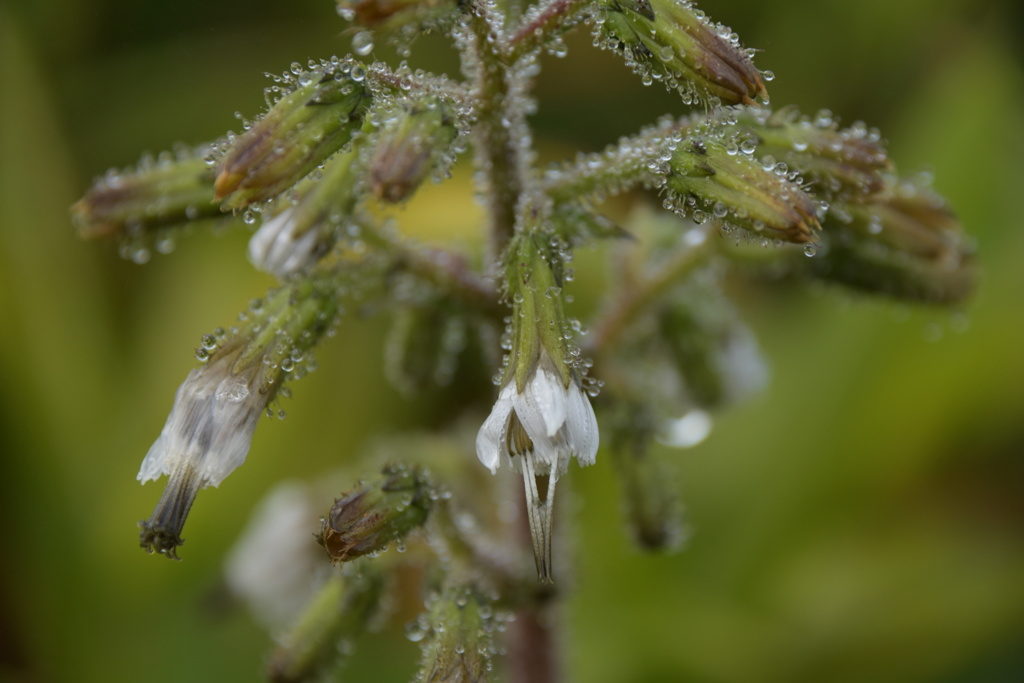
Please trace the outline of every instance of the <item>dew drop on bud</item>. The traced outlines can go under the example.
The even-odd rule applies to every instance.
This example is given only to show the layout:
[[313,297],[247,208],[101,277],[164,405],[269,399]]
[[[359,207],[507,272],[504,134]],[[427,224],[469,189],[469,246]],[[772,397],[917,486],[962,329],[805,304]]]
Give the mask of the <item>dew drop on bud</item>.
[[817,251],[816,247],[812,243],[804,247],[804,254],[808,257],[813,257],[816,255]]

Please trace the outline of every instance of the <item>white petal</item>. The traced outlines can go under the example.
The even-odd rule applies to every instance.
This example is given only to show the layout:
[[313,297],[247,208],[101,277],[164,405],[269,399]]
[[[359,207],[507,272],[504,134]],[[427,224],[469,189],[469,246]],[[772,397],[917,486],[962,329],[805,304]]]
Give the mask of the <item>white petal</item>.
[[298,226],[293,219],[294,209],[286,209],[264,223],[250,239],[248,253],[250,261],[259,269],[282,278],[305,267],[313,261],[319,244],[319,231],[313,227],[297,237],[295,233]]
[[568,400],[568,415],[566,423],[569,444],[580,466],[587,466],[595,463],[599,442],[599,430],[595,414],[589,400],[580,387],[574,383],[570,385]]
[[257,422],[266,404],[266,398],[257,392],[249,392],[247,378],[229,375],[230,359],[192,371],[176,392],[174,403],[161,434],[146,455],[137,478],[143,482],[157,478],[162,474],[170,474],[186,463],[199,475],[201,486],[216,486],[245,460]]
[[490,414],[481,427],[477,435],[476,444],[477,455],[482,464],[495,473],[500,462],[501,455],[508,459],[506,437],[510,416],[513,408],[511,395],[514,391],[514,381],[502,390]]
[[518,393],[513,396],[513,405],[519,419],[534,445],[534,450],[540,460],[553,464],[556,460],[556,450],[559,431],[565,420],[566,408],[566,399],[564,389],[556,377],[549,372],[539,369],[528,382],[522,393]]
[[552,437],[557,433],[564,423],[566,418],[566,390],[561,379],[556,375],[540,367],[532,380],[526,387],[527,393],[532,395],[532,403],[536,405],[544,421],[547,436]]

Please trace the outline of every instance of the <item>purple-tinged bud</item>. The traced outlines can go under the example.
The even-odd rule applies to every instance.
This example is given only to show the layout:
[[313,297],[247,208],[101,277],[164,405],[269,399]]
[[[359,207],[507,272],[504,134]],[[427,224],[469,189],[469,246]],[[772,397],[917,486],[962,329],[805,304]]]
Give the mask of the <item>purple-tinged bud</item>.
[[381,475],[361,484],[338,499],[322,522],[321,532],[317,539],[334,562],[343,562],[381,551],[391,542],[402,538],[425,522],[432,506],[432,487],[424,471],[416,466],[407,467],[397,465],[384,467]]
[[458,133],[452,108],[447,104],[435,98],[407,106],[387,124],[381,134],[369,165],[369,186],[374,195],[380,200],[392,203],[398,203],[410,197],[427,177],[439,167],[446,167],[453,159],[451,147]]
[[164,153],[153,159],[149,157],[140,162],[135,168],[120,172],[113,170],[98,179],[80,200],[71,207],[73,222],[82,238],[93,239],[119,234],[133,236],[138,233],[173,227],[200,219],[220,216],[219,202],[214,200],[214,172],[203,159],[209,154],[209,148],[202,147],[194,151],[180,151],[176,154]]
[[676,212],[691,215],[698,223],[713,218],[741,227],[753,233],[797,243],[811,242],[820,228],[815,204],[808,195],[774,168],[768,168],[762,163],[743,154],[731,153],[725,144],[712,138],[691,138],[680,144],[670,161],[665,184]]
[[830,200],[864,201],[886,189],[885,173],[893,171],[893,167],[877,131],[858,123],[840,130],[830,112],[823,110],[813,119],[808,116],[801,116],[795,107],[789,106],[772,113],[766,109],[749,109],[738,112],[738,129],[733,137],[734,145],[745,146],[756,140],[758,156],[770,155],[802,174],[806,183],[811,185],[814,192]]
[[654,79],[663,80],[668,87],[678,89],[687,103],[753,104],[756,97],[767,99],[767,93],[761,75],[728,27],[713,24],[687,0],[603,0],[598,13],[599,38],[604,46],[622,52],[630,66],[649,83]]
[[225,208],[236,209],[277,195],[295,184],[348,142],[362,125],[362,116],[370,100],[370,94],[364,83],[365,75],[364,67],[353,60],[346,60],[337,66],[303,73],[295,77],[295,89],[280,99],[266,114],[235,140],[220,163],[215,184],[216,198],[223,199]]
[[963,232],[959,222],[940,196],[928,189],[906,182],[898,184],[886,199],[862,205],[833,205],[825,224],[826,249],[811,259],[800,259],[802,267],[818,278],[839,282],[847,286],[908,300],[943,305],[956,303],[970,297],[976,283],[972,245]]

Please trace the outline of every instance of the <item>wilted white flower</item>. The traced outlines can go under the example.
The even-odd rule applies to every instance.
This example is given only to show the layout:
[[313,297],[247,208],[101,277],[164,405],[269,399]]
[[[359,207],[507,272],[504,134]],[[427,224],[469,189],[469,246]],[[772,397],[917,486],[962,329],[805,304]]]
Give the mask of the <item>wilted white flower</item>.
[[249,362],[238,372],[233,372],[238,353],[228,352],[217,356],[207,365],[191,371],[176,393],[173,406],[161,434],[148,451],[137,477],[142,484],[166,474],[171,478],[149,522],[141,522],[140,542],[144,548],[176,558],[175,548],[182,543],[180,532],[197,491],[208,486],[216,486],[245,461],[257,423],[272,394],[262,385],[267,366],[260,362]]
[[248,247],[248,259],[258,269],[281,278],[298,271],[313,263],[323,250],[319,229],[308,229],[297,235],[298,223],[294,218],[295,210],[290,207],[263,223],[250,239]]
[[[160,435],[146,455],[137,478],[144,483],[166,474],[171,477],[150,519],[139,523],[141,547],[177,559],[175,549],[182,543],[180,533],[198,489],[218,485],[245,460],[258,421],[290,373],[310,370],[308,352],[332,322],[337,312],[336,284],[331,275],[322,277],[293,282],[288,286],[273,291],[265,302],[257,300],[244,317],[247,322],[241,329],[205,336],[196,356],[207,364],[191,371],[176,393],[173,406]],[[297,365],[304,360],[307,364],[304,368]]]
[[551,525],[555,487],[558,478],[566,472],[570,458],[575,456],[580,466],[594,464],[599,442],[599,434],[595,414],[586,395],[572,376],[566,385],[551,365],[551,359],[543,352],[541,361],[520,392],[514,379],[509,380],[502,389],[490,415],[479,430],[476,442],[477,456],[494,474],[501,462],[523,474],[527,498],[527,510],[533,541],[538,573],[542,581],[551,581]]

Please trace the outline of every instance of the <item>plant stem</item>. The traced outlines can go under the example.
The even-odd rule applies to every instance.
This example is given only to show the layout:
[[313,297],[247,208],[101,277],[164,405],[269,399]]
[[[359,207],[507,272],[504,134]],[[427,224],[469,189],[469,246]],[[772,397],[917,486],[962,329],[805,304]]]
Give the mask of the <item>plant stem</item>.
[[491,35],[492,24],[486,19],[491,7],[484,3],[477,3],[470,11],[469,25],[475,46],[476,67],[474,91],[477,101],[477,123],[475,127],[477,154],[477,167],[487,178],[485,192],[490,223],[490,261],[495,262],[513,234],[516,222],[516,207],[523,188],[518,147],[511,135],[513,119],[507,74],[508,70],[502,37]]
[[[556,608],[554,599],[526,606],[516,611],[514,621],[509,624],[507,632],[508,642],[508,659],[510,683],[557,683],[560,679],[554,629],[550,619],[551,611]],[[527,515],[524,509],[515,522],[515,539],[529,554],[533,552],[532,537]],[[520,501],[526,501],[525,487],[517,476]]]
[[712,242],[712,228],[717,222],[710,221],[695,229],[703,232],[703,240],[687,249],[683,249],[674,255],[653,275],[640,280],[632,287],[624,288],[593,327],[583,351],[595,355],[600,355],[615,346],[623,332],[661,296],[673,285],[702,263],[715,248]]
[[527,17],[527,22],[518,29],[509,42],[511,49],[509,62],[513,63],[522,57],[542,47],[544,43],[568,29],[566,20],[571,18],[581,9],[591,4],[590,0],[550,0],[544,5]]

